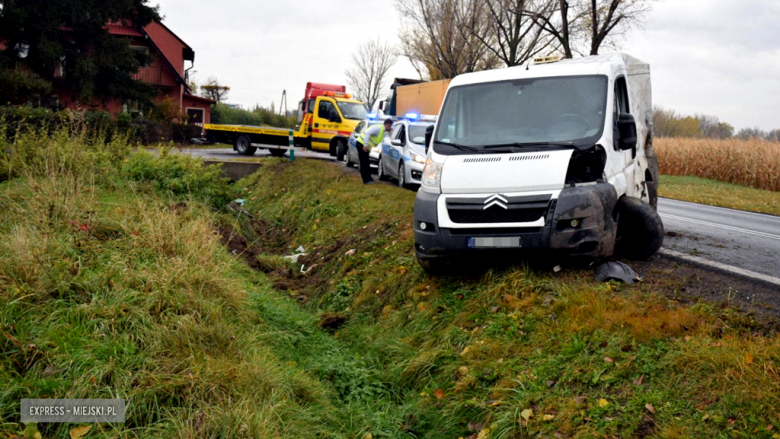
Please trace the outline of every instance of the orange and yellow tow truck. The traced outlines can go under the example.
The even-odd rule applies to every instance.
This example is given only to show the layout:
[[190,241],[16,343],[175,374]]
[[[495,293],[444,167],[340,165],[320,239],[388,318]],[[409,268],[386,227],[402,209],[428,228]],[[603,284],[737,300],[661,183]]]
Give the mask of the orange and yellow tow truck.
[[281,156],[293,145],[311,150],[327,152],[334,156],[341,156],[346,150],[347,140],[358,123],[366,118],[367,112],[365,104],[352,98],[346,91],[346,86],[315,83],[309,82],[306,87],[305,96],[298,104],[298,119],[299,125],[296,130],[282,128],[239,125],[208,124],[204,126],[207,140],[211,142],[231,144],[236,152],[243,155],[253,155],[257,149],[268,149],[273,156]]

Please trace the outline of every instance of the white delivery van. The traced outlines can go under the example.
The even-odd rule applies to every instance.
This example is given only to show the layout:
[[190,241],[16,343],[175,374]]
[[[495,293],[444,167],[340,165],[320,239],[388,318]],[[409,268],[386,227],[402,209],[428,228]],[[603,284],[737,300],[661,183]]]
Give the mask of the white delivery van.
[[455,256],[501,251],[554,251],[573,256],[604,257],[618,253],[629,258],[646,259],[656,253],[663,241],[663,225],[655,210],[659,178],[657,160],[652,147],[652,103],[649,65],[625,54],[612,54],[458,75],[450,84],[436,126],[429,131],[429,151],[414,211],[415,249],[419,263],[428,271],[444,268]]

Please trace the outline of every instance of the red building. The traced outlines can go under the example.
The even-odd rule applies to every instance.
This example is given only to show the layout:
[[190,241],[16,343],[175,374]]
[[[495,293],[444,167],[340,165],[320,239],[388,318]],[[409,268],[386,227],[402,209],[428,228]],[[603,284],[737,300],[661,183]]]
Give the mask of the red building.
[[[131,49],[148,53],[152,61],[146,66],[141,67],[135,78],[153,86],[158,90],[157,103],[169,98],[189,115],[189,123],[198,124],[210,123],[213,100],[193,95],[187,83],[188,71],[194,66],[195,52],[191,47],[164,25],[158,22],[154,22],[144,27],[137,26],[127,22],[108,24],[107,28],[111,34],[129,38]],[[66,90],[60,88],[57,92],[60,105],[67,108],[82,107],[105,110],[115,115],[124,111],[131,111],[133,104],[116,99],[108,99],[96,100],[90,103],[79,102]]]

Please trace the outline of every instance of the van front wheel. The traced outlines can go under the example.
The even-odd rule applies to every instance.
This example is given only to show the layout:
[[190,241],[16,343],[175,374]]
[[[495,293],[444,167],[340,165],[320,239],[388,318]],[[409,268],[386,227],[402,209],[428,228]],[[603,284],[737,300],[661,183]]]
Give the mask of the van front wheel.
[[616,212],[618,216],[618,223],[617,238],[615,248],[615,255],[635,260],[646,260],[653,256],[662,247],[665,231],[660,217],[652,206],[637,198],[625,196],[618,201],[616,208]]

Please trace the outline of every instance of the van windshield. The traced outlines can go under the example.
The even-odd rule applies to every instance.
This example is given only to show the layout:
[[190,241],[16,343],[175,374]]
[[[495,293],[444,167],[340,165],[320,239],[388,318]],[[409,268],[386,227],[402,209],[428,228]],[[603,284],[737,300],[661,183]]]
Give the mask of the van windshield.
[[538,147],[567,145],[576,146],[590,146],[600,138],[603,132],[607,99],[607,76],[587,76],[540,78],[467,85],[453,88],[448,92],[437,126],[434,149],[438,154],[453,154],[483,152],[496,152],[499,147]]

